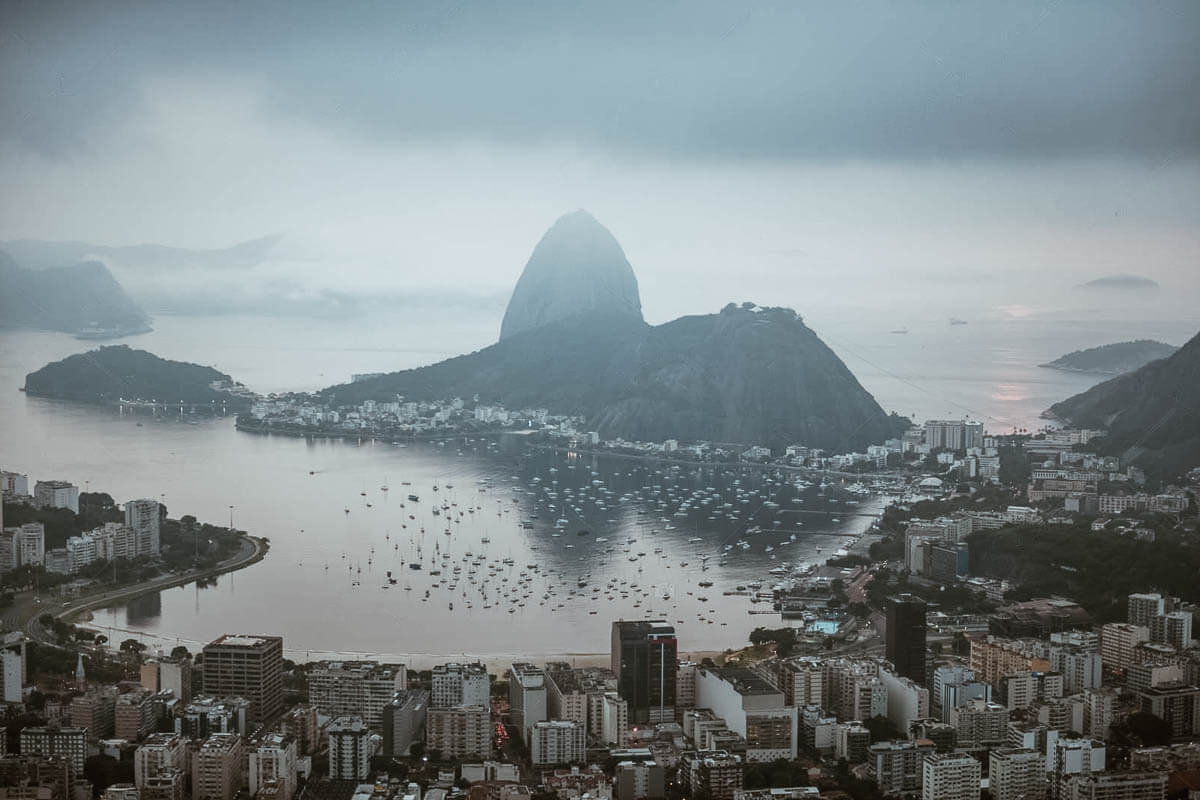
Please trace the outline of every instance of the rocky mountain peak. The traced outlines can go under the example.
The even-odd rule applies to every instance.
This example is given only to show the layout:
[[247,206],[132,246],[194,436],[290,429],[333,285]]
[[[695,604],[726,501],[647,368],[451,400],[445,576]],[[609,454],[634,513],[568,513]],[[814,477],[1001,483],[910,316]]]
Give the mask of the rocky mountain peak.
[[594,312],[626,315],[643,321],[636,276],[616,238],[588,212],[579,210],[559,218],[536,245],[515,287],[503,320],[500,340],[577,315]]

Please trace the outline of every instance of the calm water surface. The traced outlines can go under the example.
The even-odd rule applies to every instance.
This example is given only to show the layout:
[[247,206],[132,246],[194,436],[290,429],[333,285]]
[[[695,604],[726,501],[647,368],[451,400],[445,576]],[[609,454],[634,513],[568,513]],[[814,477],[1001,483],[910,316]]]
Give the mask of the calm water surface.
[[[383,442],[313,441],[238,433],[229,418],[188,423],[120,417],[116,412],[26,397],[18,391],[27,372],[89,346],[60,333],[0,331],[0,466],[38,478],[59,477],[112,493],[117,500],[161,496],[174,515],[190,513],[213,523],[229,523],[272,540],[271,552],[261,564],[220,578],[213,588],[175,588],[96,615],[96,624],[164,646],[201,643],[229,630],[282,633],[293,656],[362,652],[414,657],[514,654],[523,657],[606,651],[611,619],[652,614],[677,621],[684,649],[720,649],[741,644],[752,627],[778,623],[778,616],[751,615],[746,597],[725,597],[721,592],[768,576],[771,567],[822,559],[868,523],[878,498],[847,507],[845,493],[767,483],[749,474],[680,471],[628,461],[555,456],[484,442],[396,446]],[[955,326],[914,326],[908,335],[888,335],[840,314],[825,321],[810,313],[808,320],[886,409],[921,417],[973,415],[996,431],[1039,427],[1043,408],[1096,382],[1092,377],[1039,369],[1036,365],[1072,349],[1142,336],[1183,343],[1197,323],[1023,320]],[[417,315],[355,322],[159,317],[154,332],[128,341],[164,357],[214,365],[260,391],[315,388],[348,379],[349,374],[420,365],[484,346],[495,338],[496,323]],[[679,504],[700,492],[711,501],[677,518]],[[713,507],[731,506],[711,520]]]

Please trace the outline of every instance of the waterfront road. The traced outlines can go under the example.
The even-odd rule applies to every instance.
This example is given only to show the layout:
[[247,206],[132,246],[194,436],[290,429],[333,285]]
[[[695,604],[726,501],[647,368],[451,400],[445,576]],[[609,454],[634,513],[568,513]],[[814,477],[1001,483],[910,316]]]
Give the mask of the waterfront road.
[[[50,612],[55,618],[68,620],[92,610],[131,600],[142,595],[242,569],[260,561],[269,549],[269,544],[262,538],[243,535],[238,552],[211,568],[166,574],[146,582],[107,590],[87,592],[64,599],[46,594],[39,596],[32,591],[17,594],[12,605],[0,617],[0,624],[4,631],[22,630],[31,638],[40,642],[53,644],[53,636],[42,627],[39,617]],[[115,647],[118,643],[110,642],[109,647]]]

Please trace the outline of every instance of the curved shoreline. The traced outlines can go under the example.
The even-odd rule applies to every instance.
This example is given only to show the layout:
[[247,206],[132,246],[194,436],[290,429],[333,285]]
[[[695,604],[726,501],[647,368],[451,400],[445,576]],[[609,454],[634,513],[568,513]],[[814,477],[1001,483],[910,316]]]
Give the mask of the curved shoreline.
[[[130,601],[154,592],[185,585],[204,579],[234,572],[261,562],[271,547],[265,538],[242,534],[243,544],[249,546],[249,554],[240,552],[231,559],[205,570],[178,575],[171,575],[97,596],[87,596],[50,612],[55,618],[68,622],[76,621],[82,614],[118,603]],[[30,618],[38,625],[38,614]],[[89,620],[82,620],[79,624],[86,624]]]

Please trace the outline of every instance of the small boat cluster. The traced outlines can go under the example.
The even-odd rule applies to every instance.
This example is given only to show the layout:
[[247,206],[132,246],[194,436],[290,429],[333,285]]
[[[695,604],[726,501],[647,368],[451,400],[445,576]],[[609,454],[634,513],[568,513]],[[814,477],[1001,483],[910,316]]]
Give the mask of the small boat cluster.
[[348,524],[366,512],[374,529],[384,514],[385,538],[364,552],[341,551],[340,560],[353,588],[376,586],[399,595],[396,602],[443,605],[447,612],[516,614],[539,607],[551,613],[579,609],[608,618],[639,616],[726,626],[731,603],[720,598],[747,595],[756,600],[763,580],[784,580],[810,570],[813,554],[853,542],[853,537],[837,530],[841,516],[856,513],[855,506],[878,490],[867,485],[803,480],[792,473],[744,468],[683,467],[537,454],[516,459],[516,474],[403,482],[405,499],[389,498],[386,478],[376,494],[360,491],[362,513],[345,507]]

